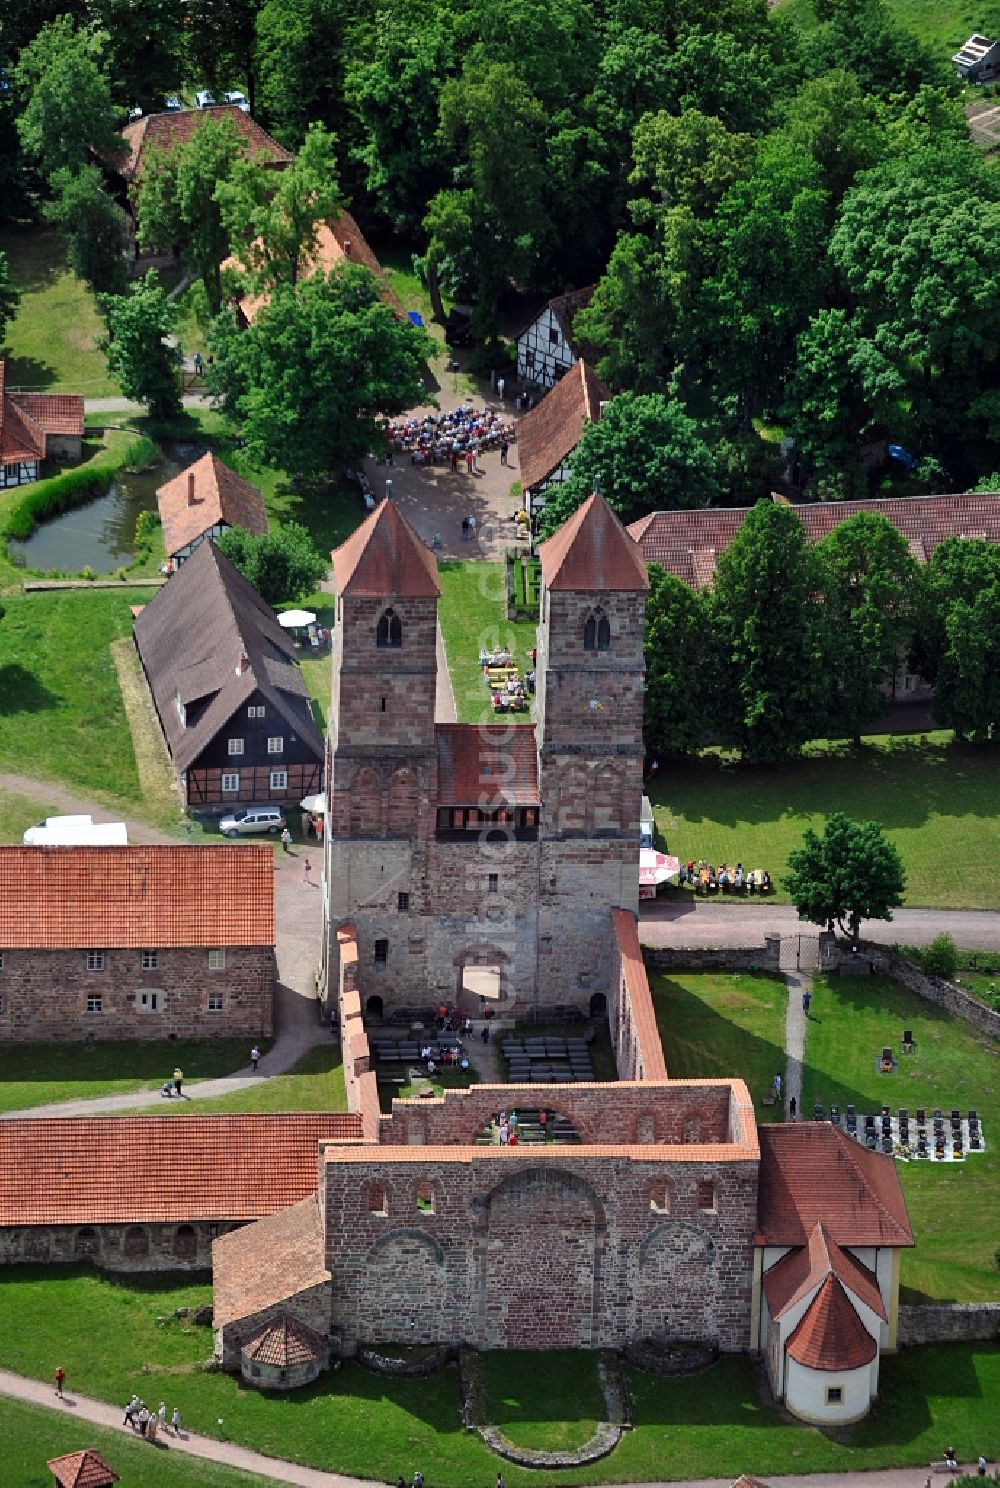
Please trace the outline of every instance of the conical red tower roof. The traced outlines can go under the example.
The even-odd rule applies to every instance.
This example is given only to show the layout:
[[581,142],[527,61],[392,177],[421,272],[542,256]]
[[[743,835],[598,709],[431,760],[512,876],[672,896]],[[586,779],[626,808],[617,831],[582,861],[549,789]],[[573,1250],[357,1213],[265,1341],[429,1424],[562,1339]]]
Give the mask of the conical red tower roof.
[[441,594],[435,556],[390,500],[382,501],[347,541],[331,553],[337,595],[372,597],[437,597]]
[[638,545],[628,534],[601,493],[594,493],[577,510],[570,519],[539,548],[543,580],[548,590],[595,591],[646,591],[649,587],[645,564]]

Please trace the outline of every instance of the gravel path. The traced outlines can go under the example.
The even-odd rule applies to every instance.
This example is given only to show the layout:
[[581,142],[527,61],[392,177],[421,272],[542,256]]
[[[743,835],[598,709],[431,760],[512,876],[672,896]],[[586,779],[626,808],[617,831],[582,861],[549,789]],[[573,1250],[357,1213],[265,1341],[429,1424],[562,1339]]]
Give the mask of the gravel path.
[[[639,940],[646,946],[762,946],[765,933],[817,933],[817,928],[799,922],[795,909],[789,905],[697,899],[685,893],[678,901],[663,900],[640,907]],[[938,933],[949,932],[961,949],[1000,950],[1000,913],[994,911],[918,909],[897,909],[891,922],[873,920],[862,922],[863,938],[882,944],[928,944]]]
[[783,972],[788,989],[788,1002],[785,1027],[785,1085],[783,1093],[784,1110],[788,1112],[790,1100],[794,1097],[799,1115],[802,1116],[802,1073],[806,1024],[806,1018],[802,1004],[803,993],[811,987],[811,977],[800,972],[791,970]]

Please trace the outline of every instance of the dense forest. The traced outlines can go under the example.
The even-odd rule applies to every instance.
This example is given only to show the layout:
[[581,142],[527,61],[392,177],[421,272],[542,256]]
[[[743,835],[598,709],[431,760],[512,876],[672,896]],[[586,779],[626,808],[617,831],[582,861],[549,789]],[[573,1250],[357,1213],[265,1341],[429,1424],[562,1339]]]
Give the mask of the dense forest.
[[[710,9],[689,0],[394,0],[389,6],[354,0],[9,0],[0,23],[0,214],[23,214],[33,202],[68,189],[58,170],[83,171],[82,161],[59,160],[68,140],[98,147],[130,106],[155,111],[169,91],[244,87],[254,116],[284,145],[297,151],[317,123],[331,133],[338,192],[370,234],[405,245],[444,292],[475,304],[478,339],[496,357],[499,318],[516,294],[546,295],[594,282],[597,291],[576,324],[610,386],[639,397],[648,426],[671,435],[681,464],[698,470],[697,499],[744,502],[768,489],[783,434],[813,496],[863,495],[870,485],[863,458],[866,431],[907,447],[920,461],[914,489],[965,489],[1000,468],[1000,169],[971,144],[958,83],[948,62],[892,21],[880,0],[817,0],[818,28],[807,33],[759,0],[725,0]],[[625,435],[643,444],[642,416]]]

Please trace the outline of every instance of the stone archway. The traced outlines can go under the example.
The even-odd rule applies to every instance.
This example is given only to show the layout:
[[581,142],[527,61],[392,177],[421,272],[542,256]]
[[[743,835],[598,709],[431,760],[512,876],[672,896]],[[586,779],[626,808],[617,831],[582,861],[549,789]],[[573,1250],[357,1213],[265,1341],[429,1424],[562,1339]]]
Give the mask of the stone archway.
[[509,998],[508,973],[509,955],[497,946],[485,943],[464,947],[454,959],[456,974],[455,1004],[462,1014],[478,1016],[484,1004],[497,1012],[503,1010]]
[[602,1206],[590,1186],[571,1172],[550,1168],[520,1171],[496,1187],[487,1198],[480,1277],[486,1333],[484,1348],[530,1349],[589,1348],[596,1346],[600,1264],[605,1229]]

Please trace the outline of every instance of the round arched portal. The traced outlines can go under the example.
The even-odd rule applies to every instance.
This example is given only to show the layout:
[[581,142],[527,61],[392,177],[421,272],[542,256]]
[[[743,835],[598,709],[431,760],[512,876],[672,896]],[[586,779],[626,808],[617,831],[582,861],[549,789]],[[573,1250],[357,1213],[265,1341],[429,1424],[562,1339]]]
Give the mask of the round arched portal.
[[478,944],[464,949],[455,957],[456,979],[456,1005],[463,1014],[478,1016],[488,1007],[496,1013],[502,1010],[509,997],[508,972],[509,955],[498,947],[488,944]]

